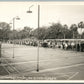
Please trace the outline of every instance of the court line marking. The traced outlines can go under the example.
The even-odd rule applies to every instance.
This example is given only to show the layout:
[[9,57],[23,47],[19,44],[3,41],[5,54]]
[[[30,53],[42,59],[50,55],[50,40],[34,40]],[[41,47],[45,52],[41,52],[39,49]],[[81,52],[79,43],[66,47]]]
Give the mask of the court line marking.
[[[5,58],[6,65],[5,63],[5,65],[11,67],[9,68],[13,68],[11,69],[15,71],[18,73],[20,73],[16,68],[11,65],[10,66],[10,62],[9,64]],[[4,66],[2,67],[9,73],[7,74],[11,74],[13,73],[9,71],[4,65],[4,64],[0,64],[0,66]]]
[[[69,68],[74,67],[75,67],[79,66],[84,65],[84,63],[80,64],[70,65],[60,67],[48,69],[40,70],[40,74],[41,73],[49,71],[53,71],[56,70]],[[33,73],[37,73],[38,72],[32,71]]]
[[67,78],[71,77],[70,76],[69,74],[74,74],[76,72],[70,72],[66,73],[62,73],[64,74],[58,73],[55,73],[60,75],[61,74],[61,76],[56,77],[58,78],[62,77],[65,78],[67,81],[68,79]]
[[[11,63],[12,62],[7,63],[11,65],[15,65],[13,64],[17,65],[20,64],[33,63],[38,61],[35,60],[30,60],[26,62],[22,61],[24,62]],[[42,62],[47,62],[50,61],[48,62],[52,61],[56,61],[60,59],[55,60],[57,59],[53,59],[51,60],[40,60],[40,64]],[[12,60],[12,58],[1,58],[1,60],[5,60],[10,59]],[[3,64],[4,66],[8,64],[6,64]]]
[[10,73],[7,68],[2,65],[1,65],[6,71],[9,75]]
[[7,63],[0,64],[0,66],[4,65],[2,66],[7,66],[8,64],[12,66],[13,65],[23,64],[30,63],[28,62],[20,62],[16,63],[11,63],[5,64]]
[[7,63],[9,62],[5,59],[6,64],[8,64],[8,66],[12,68],[12,70],[14,70],[18,73],[20,73],[16,68],[11,65],[10,64],[11,63]]
[[78,75],[79,72],[76,72],[76,73],[72,75],[72,76],[67,79],[68,80],[72,79],[73,78],[77,75]]

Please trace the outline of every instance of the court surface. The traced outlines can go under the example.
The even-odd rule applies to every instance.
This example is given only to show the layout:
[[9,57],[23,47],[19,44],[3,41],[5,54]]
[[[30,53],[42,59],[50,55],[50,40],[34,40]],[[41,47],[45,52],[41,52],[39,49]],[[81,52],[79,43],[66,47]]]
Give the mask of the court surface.
[[[84,80],[84,52],[78,52],[69,50],[65,50],[54,48],[56,49],[50,48],[44,48],[40,47],[39,50],[39,72],[35,71],[37,70],[37,53],[38,55],[37,49],[38,51],[37,47],[21,45],[14,45],[14,53],[13,52],[13,45],[11,44],[2,44],[2,55],[0,60],[1,60],[0,68],[1,67],[3,67],[4,71],[4,72],[1,72],[4,74],[0,74],[0,79],[13,79],[11,80],[15,79],[19,80],[20,79],[26,80],[24,79],[29,80]],[[13,59],[13,54],[14,54],[14,58]],[[5,72],[5,74],[3,73]]]

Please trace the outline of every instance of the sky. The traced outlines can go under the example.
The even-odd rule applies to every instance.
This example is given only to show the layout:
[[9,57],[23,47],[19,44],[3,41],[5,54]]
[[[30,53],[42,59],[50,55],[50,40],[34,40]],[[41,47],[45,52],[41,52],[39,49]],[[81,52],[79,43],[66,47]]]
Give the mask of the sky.
[[[12,2],[14,1],[10,2],[10,1],[8,2],[0,2],[0,22],[5,22],[9,23],[13,21],[13,17],[14,18],[17,16],[21,17],[20,18],[20,20],[15,20],[15,29],[21,29],[25,26],[27,26],[35,29],[36,28],[38,27],[38,5],[40,5],[40,27],[44,26],[48,26],[52,24],[52,23],[56,23],[59,22],[64,25],[65,24],[67,24],[69,26],[74,23],[77,24],[81,21],[84,21],[84,2],[68,2],[70,1],[66,2],[30,2],[26,1],[20,2]],[[33,13],[27,13],[27,12],[29,9],[29,8],[32,4],[33,5],[30,9],[32,12]],[[12,24],[11,25],[12,27]]]

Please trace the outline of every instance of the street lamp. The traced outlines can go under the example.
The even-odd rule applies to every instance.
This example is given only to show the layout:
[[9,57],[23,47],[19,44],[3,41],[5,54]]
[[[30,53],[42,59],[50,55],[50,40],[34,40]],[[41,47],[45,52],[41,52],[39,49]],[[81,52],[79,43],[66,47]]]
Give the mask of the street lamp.
[[[0,59],[1,57],[1,41],[0,43]],[[2,30],[1,26],[0,28],[0,32]],[[0,62],[1,64],[1,60]]]
[[27,13],[32,13],[32,10],[31,12],[30,8],[34,6],[35,5],[32,5],[29,7],[29,11],[28,9]]
[[[39,32],[40,20],[40,5],[38,5],[38,41],[37,54],[37,70],[35,71],[39,72]],[[32,11],[30,11],[30,9],[33,5],[32,4],[29,8],[29,11],[28,9],[27,13],[32,13]]]
[[15,24],[15,20],[19,20],[21,19],[17,16],[12,19],[13,21],[13,59],[15,57],[14,54],[14,34]]

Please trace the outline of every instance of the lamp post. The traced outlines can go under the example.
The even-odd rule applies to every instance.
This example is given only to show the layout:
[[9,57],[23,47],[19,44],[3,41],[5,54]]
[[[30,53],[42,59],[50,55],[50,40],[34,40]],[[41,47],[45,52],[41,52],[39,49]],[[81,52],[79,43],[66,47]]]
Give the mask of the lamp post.
[[37,54],[38,52],[37,59],[37,72],[39,72],[39,33],[40,21],[40,5],[38,5],[38,49]]
[[[1,41],[0,43],[0,59],[1,57]],[[2,29],[0,26],[0,33]],[[0,62],[1,64],[1,59]]]
[[[36,71],[39,72],[39,33],[40,21],[40,5],[38,5],[38,22],[37,20],[38,24],[38,41],[37,54],[37,67]],[[32,11],[30,11],[30,9],[33,5],[29,7],[29,11],[26,12],[28,13],[32,13]]]
[[14,34],[15,24],[15,20],[19,20],[21,19],[17,16],[13,18],[13,59],[15,57],[14,54]]

